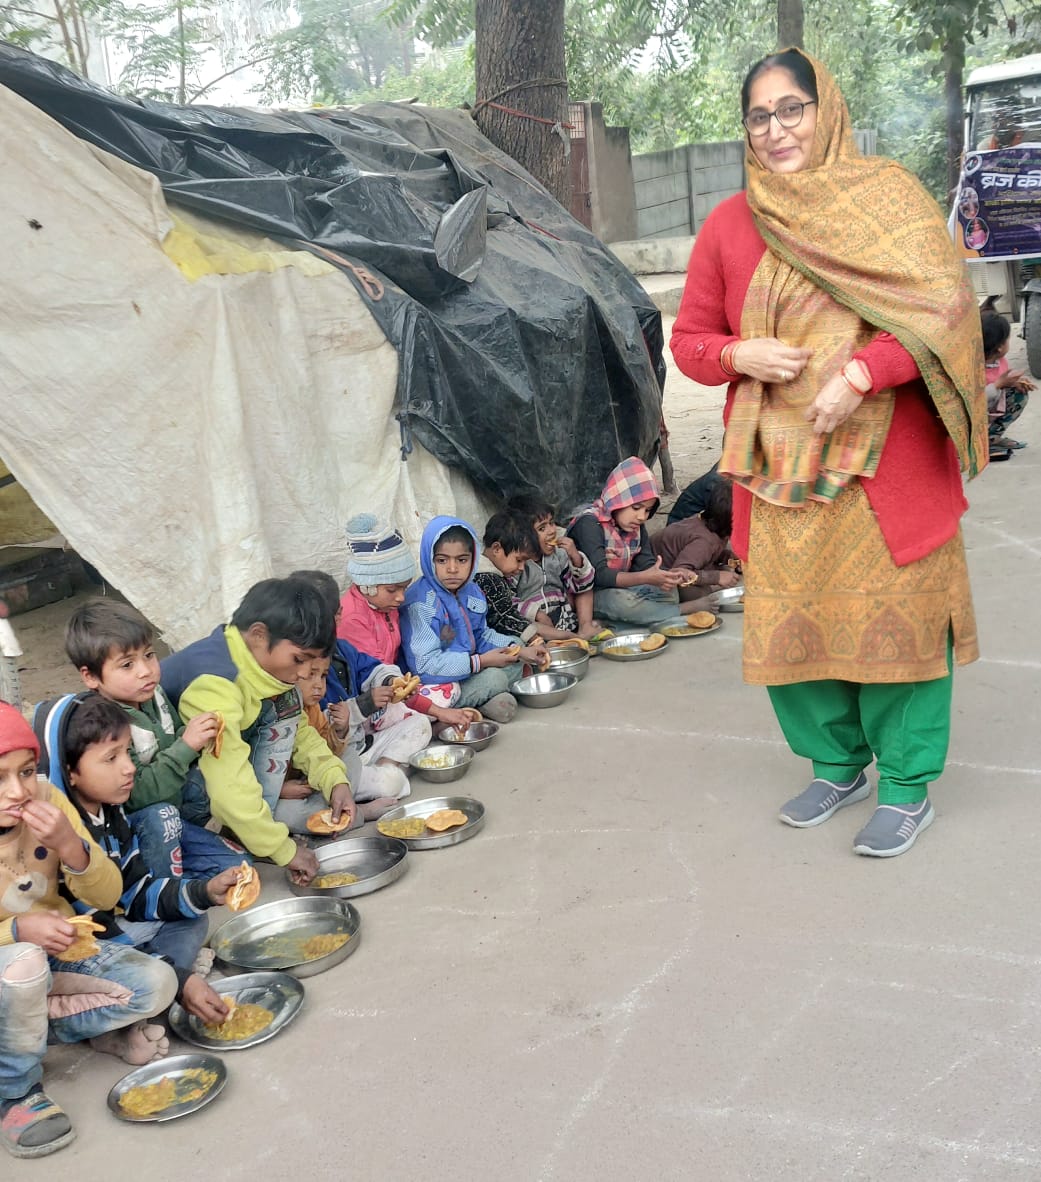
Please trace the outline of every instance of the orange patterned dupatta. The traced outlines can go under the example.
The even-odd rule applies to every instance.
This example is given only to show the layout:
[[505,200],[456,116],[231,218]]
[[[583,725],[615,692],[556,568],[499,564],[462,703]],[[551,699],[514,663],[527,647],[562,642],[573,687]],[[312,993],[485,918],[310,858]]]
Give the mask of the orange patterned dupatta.
[[818,116],[810,167],[793,174],[774,174],[764,168],[746,145],[747,197],[755,222],[768,248],[749,286],[742,314],[741,337],[777,337],[789,344],[811,348],[814,354],[800,377],[787,385],[767,385],[747,376],[738,382],[724,440],[721,469],[767,502],[790,507],[831,500],[856,477],[874,476],[892,417],[894,390],[866,397],[856,412],[830,436],[816,436],[803,415],[821,387],[881,329],[894,335],[915,359],[938,413],[956,447],[963,471],[974,477],[985,465],[988,451],[981,334],[975,298],[963,263],[956,255],[941,211],[915,178],[901,166],[884,158],[862,156],[854,143],[846,103],[827,68],[806,55],[814,68],[818,89]]

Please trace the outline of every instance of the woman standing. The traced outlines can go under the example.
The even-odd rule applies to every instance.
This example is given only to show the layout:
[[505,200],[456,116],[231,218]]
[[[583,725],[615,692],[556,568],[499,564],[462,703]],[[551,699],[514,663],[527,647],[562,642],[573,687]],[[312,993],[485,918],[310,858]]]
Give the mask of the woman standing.
[[879,807],[853,841],[857,853],[886,858],[906,851],[934,818],[927,788],[943,771],[949,739],[952,652],[959,665],[979,656],[959,520],[966,507],[959,469],[974,476],[988,456],[980,325],[974,297],[938,207],[909,173],[893,162],[859,155],[844,100],[828,71],[800,51],[790,50],[762,59],[741,88],[748,190],[717,206],[698,235],[671,344],[679,369],[704,385],[729,381],[721,471],[734,479],[732,547],[745,561],[745,681],[765,685],[791,750],[813,762],[813,781],[780,809],[782,822],[811,827],[870,794],[865,769],[876,759]]

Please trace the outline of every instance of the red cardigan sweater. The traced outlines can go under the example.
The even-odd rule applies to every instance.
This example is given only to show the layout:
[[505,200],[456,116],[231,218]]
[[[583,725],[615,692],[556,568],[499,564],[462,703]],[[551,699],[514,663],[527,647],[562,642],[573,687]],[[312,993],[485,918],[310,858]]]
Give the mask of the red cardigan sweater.
[[[891,334],[882,332],[855,356],[867,366],[872,378],[872,393],[891,387],[896,389],[894,414],[875,477],[860,479],[896,565],[906,565],[932,552],[954,536],[961,516],[967,508],[956,451],[920,379],[916,362]],[[703,385],[720,385],[729,380],[718,359],[725,344],[739,338],[742,311],[748,286],[766,248],[753,220],[744,192],[728,199],[715,208],[696,237],[683,297],[670,343],[676,363],[682,372]],[[745,488],[734,485],[732,547],[741,557],[747,557],[752,496]],[[724,423],[728,417],[734,394],[734,383],[727,390]]]

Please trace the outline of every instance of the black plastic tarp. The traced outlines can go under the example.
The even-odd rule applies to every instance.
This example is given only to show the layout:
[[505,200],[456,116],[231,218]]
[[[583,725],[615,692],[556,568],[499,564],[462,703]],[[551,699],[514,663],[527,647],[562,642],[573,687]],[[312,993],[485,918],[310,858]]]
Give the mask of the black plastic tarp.
[[276,111],[172,105],[124,99],[20,48],[0,44],[0,81],[81,138],[157,176],[169,201],[318,252],[348,273],[400,356],[399,411],[405,453],[413,435],[444,464],[463,469],[477,486],[502,496],[539,491],[565,508],[593,496],[616,460],[634,453],[650,459],[657,442],[661,412],[662,336],[660,314],[631,274],[533,178],[481,135],[465,111],[382,103],[349,110]]

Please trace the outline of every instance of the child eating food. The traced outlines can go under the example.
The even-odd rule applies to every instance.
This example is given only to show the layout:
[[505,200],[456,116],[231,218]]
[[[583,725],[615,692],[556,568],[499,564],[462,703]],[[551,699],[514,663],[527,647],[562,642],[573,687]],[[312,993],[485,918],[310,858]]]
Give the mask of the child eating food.
[[609,475],[599,498],[575,518],[568,531],[580,551],[587,555],[595,570],[594,611],[605,620],[636,625],[685,625],[686,621],[679,611],[678,587],[689,577],[689,572],[667,570],[652,549],[645,524],[656,512],[660,502],[656,480],[647,466],[638,457],[630,457],[616,466]]
[[421,541],[421,564],[423,575],[406,593],[402,622],[402,640],[407,662],[425,684],[457,680],[461,688],[459,706],[480,707],[487,718],[503,723],[513,720],[518,704],[509,690],[523,675],[523,661],[536,666],[542,658],[538,648],[523,646],[518,637],[500,634],[487,626],[487,601],[472,577],[481,551],[473,527],[458,518],[438,516],[427,525]]
[[164,1028],[147,1020],[165,1009],[174,998],[178,982],[170,966],[131,947],[78,934],[72,905],[59,893],[61,887],[86,907],[111,908],[123,891],[119,870],[91,838],[65,795],[35,774],[40,748],[31,727],[14,707],[0,702],[0,1141],[14,1157],[41,1157],[70,1144],[75,1135],[67,1115],[42,1091],[42,1065],[49,1040],[68,1043],[89,1040],[94,1048],[139,1065],[168,1053]]

